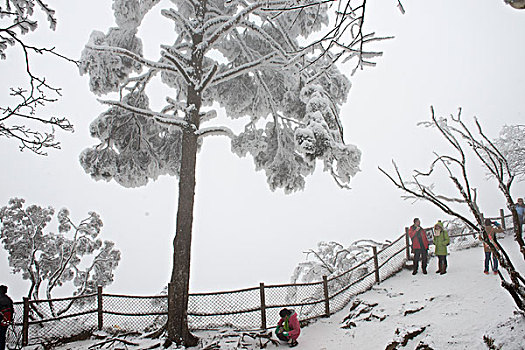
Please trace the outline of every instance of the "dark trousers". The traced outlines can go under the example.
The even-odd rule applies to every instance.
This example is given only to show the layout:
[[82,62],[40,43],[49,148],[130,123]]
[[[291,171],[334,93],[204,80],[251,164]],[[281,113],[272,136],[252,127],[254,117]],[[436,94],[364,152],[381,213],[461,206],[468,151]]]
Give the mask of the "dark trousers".
[[423,272],[426,272],[427,262],[427,250],[425,249],[414,249],[414,271],[416,271],[417,273],[419,261],[421,260],[421,267]]
[[7,328],[9,327],[5,326],[0,326],[0,350],[4,350],[5,348],[6,336]]
[[487,252],[485,252],[485,267],[484,271],[487,272],[489,271],[489,268],[491,257],[492,254],[493,266],[492,265],[493,271],[498,271],[498,261],[495,255],[490,251]]
[[276,333],[277,338],[283,341],[288,341],[290,337],[288,336],[284,336],[281,331],[280,333]]
[[445,255],[438,255],[438,270],[443,273],[445,273],[448,266],[447,261],[447,256]]

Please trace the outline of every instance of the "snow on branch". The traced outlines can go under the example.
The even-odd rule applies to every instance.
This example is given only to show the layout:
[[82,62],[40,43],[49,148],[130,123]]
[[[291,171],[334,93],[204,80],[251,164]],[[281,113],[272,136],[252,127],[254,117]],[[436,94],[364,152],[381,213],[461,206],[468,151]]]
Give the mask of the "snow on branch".
[[250,29],[258,36],[262,39],[270,46],[275,49],[275,52],[280,54],[281,58],[286,58],[287,56],[286,52],[285,51],[282,47],[279,42],[276,41],[273,37],[269,35],[260,27],[250,22],[244,21],[242,25]]
[[215,127],[210,127],[202,128],[196,131],[195,134],[196,136],[201,137],[216,135],[224,135],[229,137],[232,138],[235,136],[232,130],[229,128],[222,126],[213,126]]
[[206,89],[206,88],[210,83],[215,75],[217,71],[218,67],[217,63],[214,63],[213,65],[201,80],[201,83],[195,87],[196,92],[197,91],[202,91]]
[[263,6],[263,4],[271,2],[272,1],[260,1],[252,4],[248,6],[232,17],[222,25],[214,31],[211,35],[207,40],[203,41],[203,45],[209,47],[222,37],[229,31],[232,29],[242,21],[244,20],[244,18],[257,9]]
[[104,104],[118,107],[128,111],[142,115],[148,117],[152,117],[158,122],[162,124],[184,128],[190,127],[190,124],[180,118],[177,118],[172,115],[160,113],[149,110],[136,107],[130,105],[119,101],[105,100],[98,99],[98,101]]
[[[37,31],[39,23],[37,17],[37,11],[38,7],[46,17],[51,30],[55,30],[57,21],[55,15],[55,11],[42,1],[38,0],[4,0],[5,6],[0,5],[0,17],[3,21],[0,25],[0,60],[8,60],[7,52],[10,46],[20,47],[22,54],[21,58],[15,58],[15,64],[25,67],[25,87],[10,88],[9,96],[13,98],[15,102],[11,104],[0,105],[0,136],[14,139],[18,141],[20,150],[28,149],[39,155],[48,155],[45,151],[48,148],[60,149],[60,142],[55,140],[55,127],[69,132],[73,132],[73,125],[65,118],[37,116],[37,110],[47,104],[56,102],[61,95],[61,88],[52,86],[44,76],[37,75],[32,68],[31,59],[33,54],[46,55],[51,55],[75,64],[78,66],[78,62],[55,51],[54,47],[48,48],[29,44],[29,40],[24,39],[24,35]],[[39,130],[33,123],[49,126],[49,132]],[[2,83],[9,84],[8,79],[2,79]],[[25,123],[31,124],[29,128]]]
[[441,199],[436,196],[433,191],[430,191],[428,187],[421,184],[416,177],[413,177],[414,181],[406,182],[403,178],[395,161],[392,162],[397,179],[396,179],[386,171],[380,167],[377,168],[397,187],[405,192],[409,193],[413,197],[410,197],[429,201],[435,205],[445,213],[457,217],[474,230],[478,229],[477,225],[472,222],[465,216],[456,212]]
[[[148,67],[160,70],[173,72],[180,73],[185,80],[187,84],[196,85],[192,78],[188,75],[185,69],[180,64],[177,60],[170,60],[173,64],[173,66],[171,65],[148,60],[144,58],[137,54],[125,49],[117,47],[104,46],[92,45],[86,45],[86,47],[92,50],[104,52],[117,54],[131,59]],[[170,57],[165,57],[168,59]]]
[[173,20],[174,22],[182,24],[182,27],[186,34],[190,37],[194,35],[195,33],[195,29],[191,23],[183,16],[177,11],[171,8],[169,9],[165,9],[161,11],[161,14],[166,17]]
[[253,70],[258,67],[272,60],[277,54],[273,52],[269,54],[258,59],[244,64],[219,74],[217,74],[210,84],[211,86],[219,84],[239,76]]

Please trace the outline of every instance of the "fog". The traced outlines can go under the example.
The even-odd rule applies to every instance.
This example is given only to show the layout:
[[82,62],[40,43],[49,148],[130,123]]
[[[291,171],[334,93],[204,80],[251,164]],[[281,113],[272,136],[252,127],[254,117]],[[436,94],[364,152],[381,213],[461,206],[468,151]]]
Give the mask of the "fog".
[[[403,1],[407,13],[403,16],[396,7],[396,2],[368,2],[365,29],[396,38],[374,44],[373,48],[384,52],[376,67],[358,71],[351,77],[352,62],[342,67],[353,84],[348,100],[341,113],[346,142],[357,145],[363,153],[361,169],[351,184],[352,190],[341,190],[328,173],[322,173],[322,165],[308,178],[305,190],[291,195],[269,190],[264,174],[255,170],[251,158],[239,158],[231,153],[229,141],[223,137],[207,138],[198,157],[190,287],[191,292],[217,291],[256,286],[260,281],[268,284],[288,282],[294,268],[319,241],[337,241],[345,246],[358,239],[395,240],[417,215],[425,227],[447,217],[428,203],[405,201],[398,190],[378,170],[378,166],[392,171],[391,161],[395,159],[404,175],[410,176],[414,168],[427,169],[434,153],[449,150],[436,131],[418,126],[417,122],[430,120],[431,104],[439,116],[455,114],[461,106],[463,118],[470,123],[477,117],[490,137],[496,137],[502,125],[523,123],[525,71],[525,49],[523,43],[525,12],[514,10],[501,1]],[[47,158],[19,151],[16,142],[2,138],[0,153],[5,168],[1,173],[0,204],[4,207],[12,196],[26,199],[26,204],[69,208],[74,219],[79,220],[92,211],[99,213],[104,223],[101,238],[114,241],[123,254],[113,284],[106,291],[122,294],[157,294],[167,284],[172,268],[171,258],[177,195],[177,178],[164,177],[139,189],[126,189],[114,183],[95,182],[81,168],[78,157],[82,150],[95,144],[88,131],[89,123],[105,109],[89,91],[88,78],[79,76],[77,68],[51,57],[36,58],[33,67],[64,91],[58,102],[47,107],[48,112],[67,116],[75,126],[75,133],[56,132],[62,144],[62,150],[50,150]],[[58,21],[57,31],[42,30],[28,36],[42,45],[55,46],[63,54],[77,59],[92,30],[106,31],[113,23],[109,1],[61,1],[55,5]],[[481,207],[488,216],[497,215],[506,204],[493,182],[487,179],[484,170],[472,163],[473,182],[479,189]],[[20,81],[24,67],[12,64],[21,53],[9,48],[9,60],[0,62],[0,105],[7,101],[8,87]],[[0,282],[10,286],[9,294],[18,300],[27,293],[28,283],[10,272],[6,253],[0,249]],[[154,29],[138,35],[155,35],[160,40],[168,41],[170,30],[152,30],[171,26],[152,16],[144,23]],[[159,56],[156,47],[145,45],[145,54],[153,59]],[[514,184],[514,196],[525,196],[525,184]],[[56,233],[57,225],[49,225],[48,230]],[[449,192],[450,186],[443,180],[442,184]]]

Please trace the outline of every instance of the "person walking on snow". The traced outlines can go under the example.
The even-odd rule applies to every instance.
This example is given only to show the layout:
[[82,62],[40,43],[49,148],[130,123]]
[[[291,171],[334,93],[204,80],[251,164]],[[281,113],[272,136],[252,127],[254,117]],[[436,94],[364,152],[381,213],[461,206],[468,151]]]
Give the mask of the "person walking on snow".
[[448,266],[447,261],[447,253],[448,255],[447,247],[450,243],[450,239],[448,234],[446,230],[445,230],[441,221],[438,221],[434,227],[434,240],[433,240],[435,247],[435,253],[438,258],[438,269],[435,273],[445,274]]
[[[492,254],[492,263],[493,273],[496,274],[498,273],[498,261],[496,256],[494,252],[490,246],[484,241],[483,242],[485,255],[484,270],[484,274],[489,274],[489,266],[491,259]],[[498,223],[493,222],[489,219],[485,219],[485,229],[487,233],[489,241],[495,246],[496,246],[494,239],[496,233],[504,232]],[[479,239],[483,241],[483,238],[480,234]]]
[[522,226],[524,224],[525,214],[525,206],[523,198],[518,198],[515,206],[518,216],[519,220],[519,222]]
[[7,297],[7,292],[8,288],[4,285],[0,285],[0,350],[4,350],[6,343],[6,335],[8,327],[11,323],[13,319],[13,312],[14,312],[12,299],[8,295]]
[[419,261],[421,260],[421,266],[423,274],[427,274],[427,266],[428,248],[429,244],[426,235],[425,230],[420,226],[420,222],[419,218],[414,218],[413,223],[414,223],[409,229],[409,235],[412,240],[412,247],[414,254],[414,266],[413,275],[417,274]]
[[276,335],[280,340],[288,342],[290,347],[294,347],[298,345],[297,339],[300,334],[300,325],[298,320],[297,315],[294,310],[283,308],[279,313],[281,318],[278,322],[278,324],[275,330]]

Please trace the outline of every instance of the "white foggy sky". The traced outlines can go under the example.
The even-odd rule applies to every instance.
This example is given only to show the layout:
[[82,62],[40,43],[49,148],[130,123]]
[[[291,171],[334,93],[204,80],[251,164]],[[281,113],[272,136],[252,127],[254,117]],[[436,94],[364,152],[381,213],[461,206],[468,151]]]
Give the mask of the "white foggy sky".
[[[375,44],[373,48],[384,52],[376,67],[359,71],[350,79],[353,85],[341,115],[347,143],[356,144],[363,152],[361,171],[353,180],[350,191],[340,190],[319,163],[315,175],[308,177],[305,191],[290,195],[269,191],[264,173],[254,171],[252,158],[239,158],[231,153],[228,139],[218,137],[207,138],[199,155],[192,251],[191,292],[215,291],[256,286],[260,281],[268,284],[288,282],[296,264],[304,259],[303,251],[315,247],[318,241],[334,240],[346,245],[358,239],[396,239],[415,216],[420,216],[424,225],[432,225],[438,218],[447,219],[438,210],[425,203],[412,204],[401,199],[401,193],[377,170],[378,166],[389,169],[394,158],[405,175],[414,168],[426,169],[433,150],[443,150],[442,142],[433,131],[416,126],[417,121],[429,120],[431,104],[439,115],[448,115],[463,107],[463,117],[468,121],[477,116],[490,136],[496,136],[502,125],[524,123],[525,50],[523,36],[525,32],[525,11],[515,11],[500,0],[403,1],[407,14],[401,15],[394,0],[367,2],[366,28],[383,36],[394,35],[395,39]],[[63,96],[59,102],[48,106],[47,111],[68,116],[75,126],[74,134],[58,133],[63,150],[50,152],[49,157],[40,157],[26,151],[19,153],[15,142],[1,139],[0,156],[5,167],[1,174],[0,205],[4,206],[11,197],[24,197],[27,204],[69,208],[74,218],[81,219],[90,211],[98,212],[104,222],[102,238],[113,240],[122,252],[122,259],[113,284],[106,290],[126,294],[153,294],[159,292],[169,280],[177,194],[176,178],[164,177],[139,189],[127,189],[112,183],[96,182],[83,172],[77,158],[81,151],[98,141],[89,137],[88,126],[104,109],[89,91],[87,76],[80,77],[75,66],[44,57],[34,66],[55,85],[63,87]],[[109,1],[64,1],[50,3],[57,10],[58,31],[41,30],[31,36],[36,42],[55,47],[64,54],[77,59],[92,30],[106,31],[114,24]],[[481,172],[475,177],[481,184],[481,205],[488,215],[495,215],[504,205],[503,199],[485,180]],[[11,285],[10,294],[18,300],[26,293],[27,285],[18,275],[9,275],[7,255],[0,250],[0,281]],[[15,50],[9,49],[9,61],[0,61],[0,104],[6,100],[8,83],[21,74],[12,64]],[[138,33],[142,37],[153,34],[160,41],[171,42],[171,23],[148,16],[145,21],[150,30]],[[145,54],[154,59],[159,50],[144,40]],[[514,196],[525,196],[525,186],[518,182],[514,187]],[[56,225],[47,227],[56,233]],[[345,66],[349,75],[352,66]],[[164,99],[162,91],[156,98]]]

